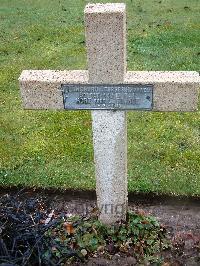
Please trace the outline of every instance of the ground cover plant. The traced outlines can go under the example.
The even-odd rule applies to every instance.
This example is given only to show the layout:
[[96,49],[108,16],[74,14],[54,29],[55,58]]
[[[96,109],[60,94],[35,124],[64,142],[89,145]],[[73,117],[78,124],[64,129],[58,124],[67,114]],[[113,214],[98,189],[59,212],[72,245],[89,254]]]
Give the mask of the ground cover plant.
[[[22,190],[13,190],[8,192],[0,191],[0,266],[8,265],[12,266],[33,265],[95,265],[157,265],[168,266],[175,265],[179,266],[184,265],[199,265],[200,259],[200,233],[198,221],[198,216],[195,212],[194,205],[192,211],[194,220],[186,219],[187,223],[178,220],[180,215],[183,221],[184,215],[165,210],[167,214],[164,219],[162,207],[158,212],[160,207],[153,205],[157,209],[156,214],[157,219],[150,214],[148,209],[144,205],[134,206],[130,204],[131,211],[129,210],[126,221],[121,221],[109,227],[104,225],[97,220],[98,211],[89,199],[86,206],[86,198],[70,198],[66,201],[66,194],[53,193],[46,194],[42,191],[35,191],[31,189],[24,189]],[[190,206],[185,207],[185,215],[190,216],[189,212]],[[170,212],[176,218],[171,220]]]
[[[54,1],[44,0],[30,1],[13,0],[9,1],[0,0],[0,168],[0,186],[6,186],[21,185],[35,187],[54,187],[78,189],[95,189],[91,120],[90,112],[25,111],[22,109],[18,83],[17,79],[23,69],[86,69],[86,55],[84,31],[83,11],[85,4],[90,1],[79,0],[75,1],[66,0]],[[129,191],[151,192],[185,195],[200,195],[200,118],[199,113],[158,113],[128,112],[128,161]],[[128,70],[199,70],[200,63],[200,19],[199,15],[200,5],[199,0],[143,0],[123,1],[127,3]],[[117,2],[115,1],[100,1],[104,2]]]
[[114,254],[129,256],[133,256],[138,263],[151,262],[161,263],[163,260],[161,253],[162,251],[171,247],[171,243],[167,236],[166,229],[158,223],[158,221],[152,216],[148,216],[141,213],[128,213],[126,221],[121,221],[111,226],[107,226],[98,221],[97,216],[95,211],[91,216],[74,216],[67,212],[59,213],[53,210],[49,210],[45,202],[38,198],[30,198],[26,200],[20,200],[18,193],[16,196],[6,195],[0,200],[0,227],[1,231],[0,246],[0,263],[6,263],[10,265],[62,265],[71,264],[77,262],[85,262],[89,257],[98,256],[104,256],[111,259]]

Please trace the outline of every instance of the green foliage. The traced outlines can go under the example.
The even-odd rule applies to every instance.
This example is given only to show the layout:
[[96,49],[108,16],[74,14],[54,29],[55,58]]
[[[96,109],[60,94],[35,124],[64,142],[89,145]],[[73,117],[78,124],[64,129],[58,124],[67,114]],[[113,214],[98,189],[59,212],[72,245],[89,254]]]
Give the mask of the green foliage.
[[[102,255],[106,257],[110,257],[117,253],[136,257],[139,263],[148,262],[162,262],[162,251],[171,247],[171,244],[168,238],[165,228],[161,226],[155,218],[155,217],[128,212],[127,221],[122,221],[110,226],[103,225],[96,217],[85,218],[79,217],[71,217],[66,220],[68,221],[62,221],[55,229],[50,229],[46,235],[46,237],[56,242],[55,246],[64,247],[68,250],[68,253],[74,254],[73,259],[78,259],[83,260],[95,255]],[[57,249],[56,247],[54,250],[54,256],[60,256],[65,253],[59,248],[61,252],[56,253]],[[72,262],[72,258],[70,256],[70,262]]]
[[[1,0],[0,9],[0,135],[0,186],[6,186],[21,185],[35,187],[56,187],[77,189],[95,189],[95,183],[93,157],[91,118],[89,112],[26,111],[22,108],[17,78],[23,69],[86,69],[86,53],[84,31],[83,11],[85,4],[90,1],[79,0],[75,1],[67,0],[54,1],[46,0],[25,1],[17,0]],[[200,118],[199,113],[158,113],[128,112],[128,161],[129,191],[168,193],[187,195],[200,195]],[[199,12],[200,0],[167,0],[163,1],[145,0],[127,0],[127,30],[128,70],[199,70],[200,17]],[[119,2],[106,0],[102,2]]]

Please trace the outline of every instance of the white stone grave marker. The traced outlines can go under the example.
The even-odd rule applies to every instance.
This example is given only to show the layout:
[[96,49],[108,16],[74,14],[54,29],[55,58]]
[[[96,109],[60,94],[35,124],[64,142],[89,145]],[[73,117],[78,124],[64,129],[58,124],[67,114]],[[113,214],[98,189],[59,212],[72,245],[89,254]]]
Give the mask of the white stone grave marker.
[[[198,98],[198,93],[200,82],[200,78],[198,72],[190,71],[175,72],[143,71],[134,71],[126,72],[126,17],[125,4],[90,4],[85,7],[85,23],[88,67],[88,71],[84,70],[65,71],[43,70],[24,70],[19,79],[24,108],[27,109],[64,109],[65,96],[61,89],[61,84],[77,86],[80,98],[81,90],[85,91],[84,84],[91,97],[84,96],[82,102],[89,110],[88,103],[94,95],[95,88],[99,90],[102,86],[119,85],[118,91],[123,86],[129,90],[128,84],[135,85],[141,93],[143,89],[139,87],[150,84],[153,88],[152,111],[193,111],[197,110]],[[100,219],[105,223],[110,224],[121,219],[125,219],[127,208],[127,131],[126,110],[120,110],[120,103],[115,110],[92,110],[92,119],[96,180],[97,204],[100,211]],[[107,95],[99,93],[100,107],[106,106],[105,101]],[[76,99],[76,105],[81,102]],[[115,93],[114,97],[121,97]],[[127,96],[127,92],[121,95]]]

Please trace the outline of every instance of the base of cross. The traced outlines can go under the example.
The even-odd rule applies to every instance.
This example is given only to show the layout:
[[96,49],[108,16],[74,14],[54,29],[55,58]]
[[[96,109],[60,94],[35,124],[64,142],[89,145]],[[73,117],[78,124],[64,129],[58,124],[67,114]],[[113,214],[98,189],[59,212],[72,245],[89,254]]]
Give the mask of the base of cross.
[[[141,107],[150,106],[150,110],[154,111],[169,112],[193,111],[197,110],[198,100],[198,93],[200,82],[200,78],[198,72],[172,72],[136,71],[126,72],[126,9],[125,4],[118,3],[114,4],[91,4],[87,5],[84,12],[85,16],[85,25],[88,67],[88,71],[81,70],[73,71],[33,70],[27,70],[23,71],[19,79],[24,108],[27,109],[57,109],[62,110],[66,108],[66,101],[68,94],[64,95],[64,100],[61,85],[63,84],[68,85],[77,84],[78,89],[73,92],[80,94],[77,99],[73,94],[73,103],[78,104],[95,103],[108,104],[108,106],[114,105],[115,111],[107,110],[98,110],[92,111],[92,120],[96,181],[97,203],[100,212],[99,217],[104,223],[111,224],[118,220],[126,218],[127,204],[127,132],[126,109],[121,110],[116,107],[120,105],[120,100],[126,107],[126,103]],[[81,84],[90,84],[88,87],[81,92]],[[90,90],[95,84],[102,85],[96,89]],[[120,93],[120,86],[128,87],[122,90],[127,93]],[[117,88],[108,88],[108,86],[120,84]],[[100,93],[102,86],[104,91],[108,91],[109,95],[105,93]],[[129,91],[130,86],[126,86],[126,84],[132,84],[132,92]]]

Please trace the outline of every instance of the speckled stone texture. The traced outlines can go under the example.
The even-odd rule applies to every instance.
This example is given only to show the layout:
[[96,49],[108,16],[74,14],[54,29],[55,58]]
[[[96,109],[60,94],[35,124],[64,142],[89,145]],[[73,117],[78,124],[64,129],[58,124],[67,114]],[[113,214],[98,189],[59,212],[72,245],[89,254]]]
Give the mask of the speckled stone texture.
[[87,53],[89,76],[89,82],[94,83],[120,83],[124,81],[124,76],[126,69],[126,25],[125,4],[98,4],[94,5],[90,4],[85,7],[85,19],[86,37]]
[[[93,129],[94,154],[96,177],[96,184],[97,202],[100,212],[100,220],[105,223],[109,224],[121,219],[125,219],[127,207],[127,140],[126,117],[126,112],[122,111],[112,112],[114,111],[92,111]],[[124,4],[98,4],[96,5],[88,4],[85,9],[86,40],[89,75],[89,83],[99,84],[106,83],[108,84],[123,83],[126,69],[126,16]]]
[[136,84],[140,83],[143,84],[154,84],[153,95],[153,111],[193,111],[197,110],[198,106],[198,97],[200,85],[200,77],[198,72],[190,71],[165,71],[161,72],[157,71],[135,71],[131,72],[127,72],[125,79],[125,83],[129,83]]
[[62,93],[61,92],[61,84],[67,84],[88,83],[88,71],[73,70],[75,71],[64,71],[42,70],[24,70],[19,78],[21,94],[23,102],[23,107],[26,109],[64,109]]
[[[153,111],[193,111],[197,110],[198,102],[198,97],[200,86],[200,77],[198,72],[192,71],[165,71],[161,72],[157,71],[130,71],[125,74],[124,83],[135,84],[153,84],[154,86],[153,100],[154,104]],[[89,84],[89,76],[88,71],[81,70],[67,71],[39,70],[24,70],[19,79],[24,108],[29,109],[64,109],[63,100],[60,89],[60,85],[63,83],[68,84],[76,84],[80,83],[85,84]]]

